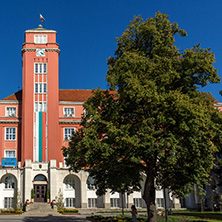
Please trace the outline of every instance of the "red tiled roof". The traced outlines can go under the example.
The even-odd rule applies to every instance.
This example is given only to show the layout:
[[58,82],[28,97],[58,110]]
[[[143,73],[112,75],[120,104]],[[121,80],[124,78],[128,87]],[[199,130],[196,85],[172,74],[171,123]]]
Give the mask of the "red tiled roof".
[[[59,101],[68,101],[79,102],[83,102],[87,101],[87,100],[92,94],[92,90],[88,90],[82,89],[84,90],[74,89],[60,89],[59,92]],[[22,90],[19,91],[7,97],[2,99],[2,100],[6,100],[21,101],[22,99]]]
[[7,97],[2,99],[3,100],[12,100],[17,101],[15,100],[20,101],[22,100],[22,90],[19,90],[19,91]]
[[80,90],[81,89],[60,89],[59,92],[59,101],[69,101],[82,102],[86,102],[88,98],[92,95],[92,90],[88,90],[84,89]]

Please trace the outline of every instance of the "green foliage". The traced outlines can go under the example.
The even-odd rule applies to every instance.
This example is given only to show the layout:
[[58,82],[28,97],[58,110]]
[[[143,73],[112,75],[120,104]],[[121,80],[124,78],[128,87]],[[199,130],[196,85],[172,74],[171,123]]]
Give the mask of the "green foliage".
[[58,194],[56,198],[56,205],[58,210],[63,210],[64,206],[63,198],[64,200],[63,195],[61,189],[59,189]]
[[18,210],[3,210],[2,209],[1,214],[20,214],[24,213],[24,211]]
[[31,189],[31,198],[34,199],[35,197],[34,189]]
[[[154,180],[163,187],[167,188],[179,196],[183,196],[191,192],[194,184],[205,183],[209,178],[209,173],[213,166],[213,154],[221,144],[221,125],[219,124],[222,120],[218,110],[214,108],[214,98],[209,94],[200,92],[198,87],[203,87],[209,83],[216,83],[220,82],[217,71],[213,66],[215,59],[210,49],[202,49],[199,43],[190,49],[180,50],[175,45],[175,35],[186,36],[186,32],[178,27],[178,23],[170,23],[168,15],[157,12],[155,17],[144,21],[140,16],[136,17],[131,21],[121,37],[117,38],[117,49],[114,56],[108,59],[108,70],[106,78],[110,87],[110,90],[93,89],[93,95],[84,105],[87,114],[82,117],[80,130],[75,132],[68,148],[63,147],[63,153],[67,157],[67,163],[75,172],[85,168],[96,181],[99,195],[104,194],[108,188],[115,192],[129,192],[140,189],[140,181],[145,180],[144,197],[146,203],[154,202],[155,194]],[[147,200],[152,197],[152,201]]]
[[65,208],[63,209],[57,210],[57,212],[62,213],[78,213],[78,209],[69,209]]
[[49,188],[47,188],[46,198],[49,199],[50,197],[50,195]]
[[14,210],[14,211],[18,211],[22,209],[23,206],[20,193],[16,187],[14,190],[13,201],[12,206]]

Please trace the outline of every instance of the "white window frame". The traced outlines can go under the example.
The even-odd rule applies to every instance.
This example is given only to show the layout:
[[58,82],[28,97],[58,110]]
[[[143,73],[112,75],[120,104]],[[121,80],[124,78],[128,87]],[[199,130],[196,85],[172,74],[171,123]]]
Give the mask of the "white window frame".
[[17,111],[16,107],[9,106],[8,108],[7,106],[5,112],[7,117],[15,117],[16,115],[16,111]]
[[87,190],[96,190],[96,186],[95,179],[93,179],[93,178],[89,176],[87,179],[86,183],[87,187]]
[[[5,127],[5,140],[10,141],[16,141],[16,136],[17,134],[16,130],[17,132],[16,127]],[[8,132],[9,134],[7,137],[7,128],[8,130],[9,128],[10,132]],[[11,132],[12,129],[14,132]],[[8,139],[6,138],[8,137]]]
[[133,198],[133,201],[136,208],[142,208],[142,198]]
[[5,186],[4,188],[7,189],[14,189],[15,187],[15,178],[12,176],[6,176],[4,180]]
[[47,63],[34,63],[34,73],[37,74],[47,74]]
[[4,197],[4,208],[8,208],[7,209],[13,208],[13,206],[14,198],[12,197]]
[[120,208],[120,198],[110,198],[110,202],[111,208]]
[[156,199],[157,207],[158,208],[164,208],[164,198],[158,198]]
[[47,44],[47,35],[34,35],[34,43],[37,44]]
[[70,208],[75,208],[75,198],[65,198],[65,207]]
[[[73,127],[71,128],[64,128],[64,140],[66,141],[71,139],[73,131],[74,132],[75,132],[75,128]],[[71,132],[66,132],[66,131],[70,131]]]
[[88,208],[97,208],[97,198],[88,198]]
[[75,108],[73,107],[64,107],[63,110],[64,117],[74,117],[75,113]]
[[35,88],[34,86],[35,90],[35,93],[42,94],[46,94],[47,92],[47,83],[35,83]]
[[[16,156],[16,151],[14,150],[5,150],[5,154],[4,157],[5,157],[8,158],[6,157],[11,158],[15,158]],[[14,153],[13,155],[11,154]]]
[[34,105],[34,112],[40,112],[41,111],[46,112],[47,110],[47,102],[43,102],[39,101],[41,102],[35,102]]

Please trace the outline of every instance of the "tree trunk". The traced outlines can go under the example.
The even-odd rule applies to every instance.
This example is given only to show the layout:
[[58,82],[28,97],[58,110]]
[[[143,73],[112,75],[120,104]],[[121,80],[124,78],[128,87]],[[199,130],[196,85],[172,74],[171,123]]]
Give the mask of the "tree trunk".
[[148,222],[157,222],[157,214],[155,202],[155,195],[154,174],[154,168],[151,163],[149,166],[145,183],[144,188],[143,198],[146,204],[147,208]]
[[205,198],[201,197],[201,211],[203,214],[204,210],[204,199]]

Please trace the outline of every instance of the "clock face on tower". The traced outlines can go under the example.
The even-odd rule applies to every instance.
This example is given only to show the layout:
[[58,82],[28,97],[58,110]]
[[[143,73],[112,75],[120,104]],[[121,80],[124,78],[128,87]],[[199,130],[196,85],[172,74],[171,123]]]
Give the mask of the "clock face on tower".
[[45,49],[41,48],[37,48],[39,49],[36,49],[36,56],[39,56],[37,57],[41,56],[45,56]]

